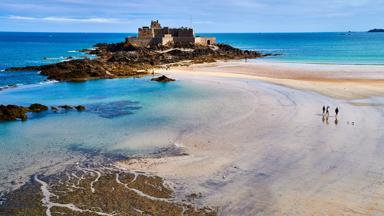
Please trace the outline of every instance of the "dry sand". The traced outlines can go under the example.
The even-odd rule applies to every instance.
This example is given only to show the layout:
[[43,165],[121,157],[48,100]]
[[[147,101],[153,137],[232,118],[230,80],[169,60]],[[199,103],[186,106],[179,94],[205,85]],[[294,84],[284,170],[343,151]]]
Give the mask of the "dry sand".
[[[195,65],[188,67],[181,67],[173,69],[171,72],[185,73],[197,75],[253,79],[261,80],[290,87],[317,92],[329,96],[342,99],[365,98],[372,96],[379,96],[384,95],[384,66],[345,65],[333,65],[282,63],[274,63],[261,61],[257,62],[249,62],[231,61],[229,62],[223,62]],[[169,73],[169,71],[160,71],[158,72]]]
[[[382,108],[384,92],[384,67],[376,66],[328,66],[261,62],[257,63],[222,62],[209,64],[178,68],[159,72],[185,82],[200,82],[206,85],[216,85],[226,89],[230,88],[237,89],[242,97],[228,99],[228,103],[238,103],[238,115],[225,116],[222,121],[208,122],[193,130],[184,132],[177,137],[175,145],[182,147],[188,155],[184,156],[119,162],[118,166],[132,170],[154,173],[177,184],[180,193],[202,192],[204,204],[217,206],[221,215],[384,215],[384,132],[384,112]],[[322,105],[332,106],[330,119],[323,119],[321,112]],[[333,110],[336,106],[340,107],[341,112],[336,125]],[[219,113],[222,109],[221,104],[214,107]]]

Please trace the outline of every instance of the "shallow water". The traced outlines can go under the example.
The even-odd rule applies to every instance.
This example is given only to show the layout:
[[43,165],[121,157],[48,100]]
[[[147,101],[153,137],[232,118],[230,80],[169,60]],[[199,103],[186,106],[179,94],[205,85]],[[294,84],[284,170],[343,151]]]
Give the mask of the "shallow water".
[[[32,173],[74,157],[78,154],[89,153],[106,153],[118,156],[130,156],[147,154],[160,151],[165,148],[174,147],[178,135],[186,130],[192,130],[200,124],[218,115],[213,107],[226,95],[234,95],[230,91],[222,90],[204,84],[186,81],[179,81],[172,83],[160,83],[149,81],[150,77],[137,79],[133,78],[91,81],[80,83],[55,83],[43,85],[30,85],[0,92],[0,101],[4,104],[14,104],[27,106],[32,103],[40,103],[48,106],[71,105],[84,105],[88,108],[81,113],[75,110],[55,112],[50,111],[30,116],[29,120],[25,122],[19,121],[0,123],[0,183],[9,182],[15,178],[24,177],[26,173]],[[234,106],[227,106],[234,111]]]

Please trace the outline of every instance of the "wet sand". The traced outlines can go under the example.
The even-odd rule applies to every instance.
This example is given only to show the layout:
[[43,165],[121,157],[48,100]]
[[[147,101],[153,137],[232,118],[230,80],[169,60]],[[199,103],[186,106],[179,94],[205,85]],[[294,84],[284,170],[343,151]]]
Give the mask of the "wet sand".
[[[382,108],[384,92],[384,66],[338,66],[271,63],[262,62],[257,63],[222,62],[157,71],[185,82],[198,82],[224,89],[233,88],[239,91],[240,97],[226,101],[230,104],[238,104],[238,114],[228,113],[212,123],[203,123],[197,128],[185,131],[176,138],[175,145],[181,148],[187,155],[182,156],[140,159],[119,162],[117,166],[134,171],[150,172],[182,186],[177,193],[190,193],[191,191],[202,194],[202,203],[211,206],[218,206],[220,215],[384,215],[383,199],[384,195],[383,179],[384,171],[384,139],[383,128],[384,112]],[[331,105],[331,116],[327,119],[323,119],[320,108],[324,105]],[[339,106],[341,111],[336,123],[333,109]],[[225,104],[218,104],[213,108],[220,113]]]

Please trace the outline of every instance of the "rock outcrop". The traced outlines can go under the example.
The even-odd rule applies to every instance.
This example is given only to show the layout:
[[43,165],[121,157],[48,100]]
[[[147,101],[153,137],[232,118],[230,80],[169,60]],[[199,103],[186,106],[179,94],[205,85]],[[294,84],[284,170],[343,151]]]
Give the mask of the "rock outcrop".
[[8,121],[17,120],[19,119],[23,121],[27,120],[28,117],[27,117],[26,113],[28,112],[28,108],[22,107],[23,106],[11,105],[0,105],[0,121]]
[[58,107],[61,108],[65,110],[69,110],[73,109],[73,107],[68,105],[62,105]]
[[48,110],[48,107],[41,104],[39,104],[35,103],[35,104],[30,105],[28,109],[28,111],[33,112],[40,112]]
[[35,66],[16,68],[10,68],[6,71],[15,71],[32,70],[41,71],[41,74],[47,76],[49,80],[68,81],[82,81],[91,79],[110,78],[140,76],[150,74],[149,70],[158,67],[165,65],[187,61],[194,63],[212,62],[217,60],[240,59],[245,59],[257,58],[267,56],[258,52],[238,49],[225,44],[219,44],[212,46],[169,47],[138,48],[126,43],[119,43],[115,44],[97,44],[95,50],[86,51],[91,54],[97,55],[97,59],[81,59],[71,60],[54,64],[39,66]]
[[79,105],[74,107],[76,108],[75,109],[78,111],[83,111],[87,108],[85,106]]
[[161,76],[156,78],[152,78],[151,81],[164,82],[172,82],[177,80],[170,78],[169,78],[164,75]]
[[[28,113],[39,113],[44,111],[48,111],[50,109],[46,106],[41,104],[34,103],[36,104],[32,104],[28,107],[19,106],[15,105],[0,105],[0,122],[3,121],[10,121],[19,120],[26,121],[28,118]],[[55,113],[59,111],[61,110],[59,109],[66,110],[70,110],[75,109],[78,111],[83,111],[87,108],[86,107],[81,105],[75,106],[74,107],[67,105],[63,105],[58,107],[54,106],[51,107],[51,111]]]

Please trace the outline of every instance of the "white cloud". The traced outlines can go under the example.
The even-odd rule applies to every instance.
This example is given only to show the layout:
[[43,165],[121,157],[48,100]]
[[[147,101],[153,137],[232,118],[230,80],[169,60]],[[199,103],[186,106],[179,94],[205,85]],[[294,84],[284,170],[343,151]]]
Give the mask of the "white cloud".
[[46,17],[38,17],[18,16],[9,16],[6,18],[13,20],[17,20],[36,21],[44,21],[53,22],[57,22],[80,23],[120,23],[123,21],[118,19],[112,18],[103,18],[99,17],[91,18],[79,18],[59,17],[52,17],[54,16]]

